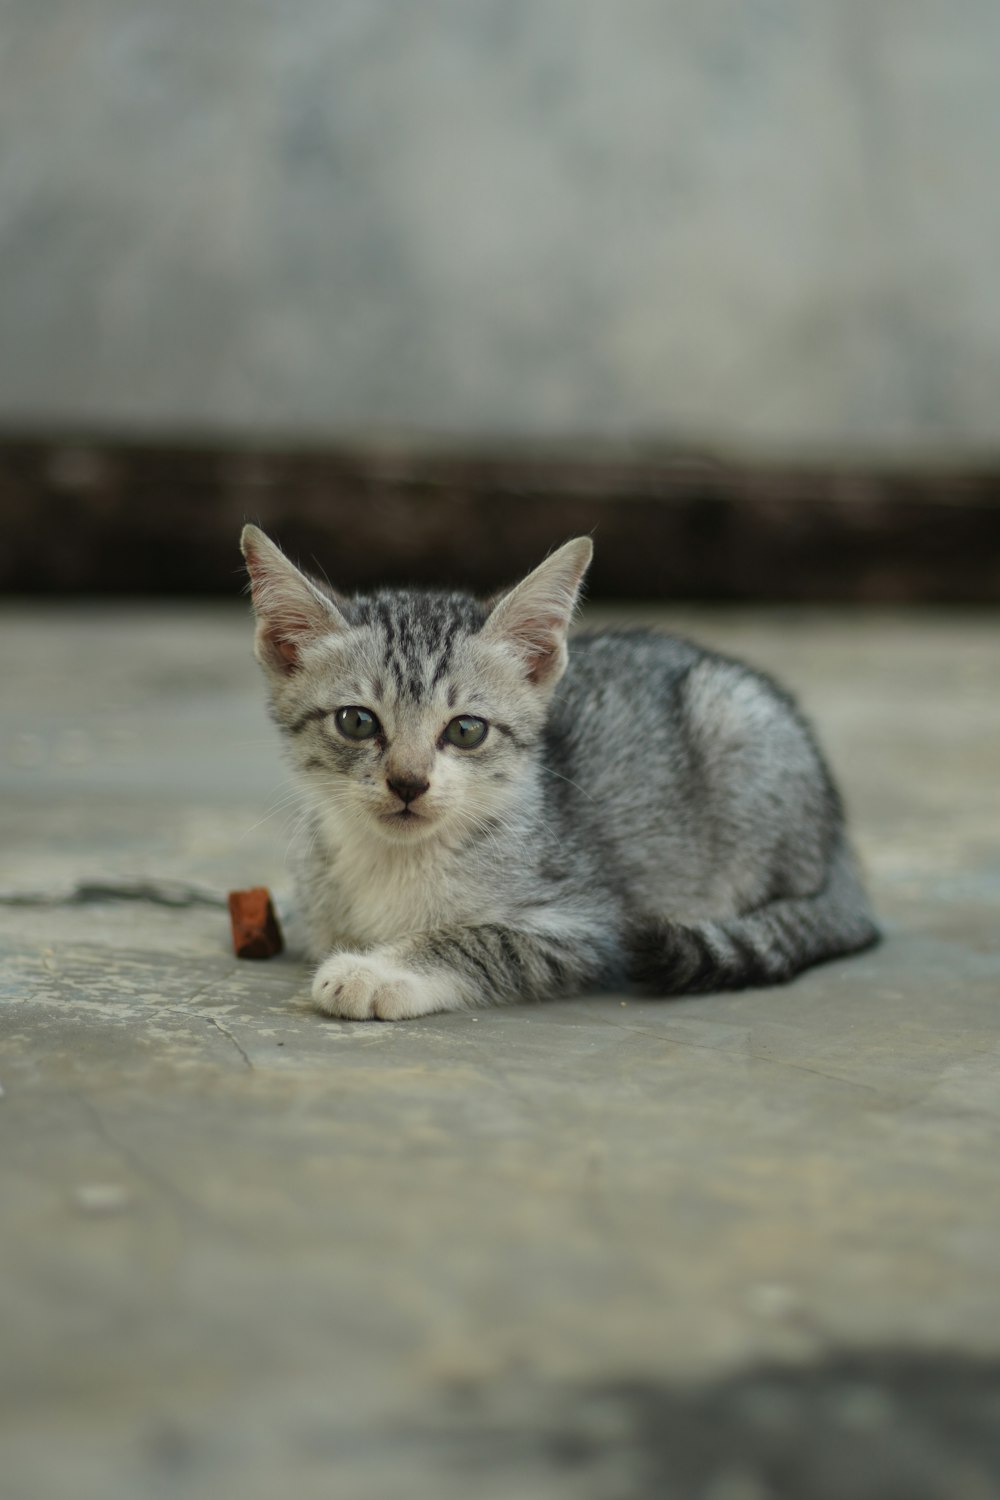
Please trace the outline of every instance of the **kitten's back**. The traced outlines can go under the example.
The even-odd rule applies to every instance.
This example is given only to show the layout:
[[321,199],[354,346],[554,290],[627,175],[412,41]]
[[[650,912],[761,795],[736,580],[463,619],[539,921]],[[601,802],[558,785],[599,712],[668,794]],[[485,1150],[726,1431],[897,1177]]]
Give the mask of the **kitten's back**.
[[720,916],[748,909],[776,897],[814,889],[823,878],[841,819],[839,799],[809,726],[790,696],[760,672],[685,640],[655,631],[629,630],[582,634],[571,641],[570,664],[551,709],[545,759],[559,789],[546,785],[550,798],[560,804],[570,838],[600,844],[604,866],[633,906],[684,915],[711,910]]

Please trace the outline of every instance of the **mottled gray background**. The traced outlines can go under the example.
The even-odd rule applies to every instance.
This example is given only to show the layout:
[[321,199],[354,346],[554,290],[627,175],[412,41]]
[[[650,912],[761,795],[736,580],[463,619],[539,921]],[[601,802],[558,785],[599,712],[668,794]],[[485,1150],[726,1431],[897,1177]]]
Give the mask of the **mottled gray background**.
[[398,0],[0,0],[0,425],[70,423],[348,436],[397,431],[457,437],[640,437],[780,451],[997,452],[1000,422],[1000,14],[998,0]]

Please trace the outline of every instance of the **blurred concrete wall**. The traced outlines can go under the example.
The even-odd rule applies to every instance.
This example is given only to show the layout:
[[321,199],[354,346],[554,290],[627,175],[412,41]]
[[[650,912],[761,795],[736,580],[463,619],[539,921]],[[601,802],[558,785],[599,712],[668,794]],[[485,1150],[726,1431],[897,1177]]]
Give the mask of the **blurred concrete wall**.
[[775,449],[997,450],[1000,431],[1000,3],[986,0],[0,0],[0,423],[61,421],[336,434],[402,429],[449,435],[631,435]]

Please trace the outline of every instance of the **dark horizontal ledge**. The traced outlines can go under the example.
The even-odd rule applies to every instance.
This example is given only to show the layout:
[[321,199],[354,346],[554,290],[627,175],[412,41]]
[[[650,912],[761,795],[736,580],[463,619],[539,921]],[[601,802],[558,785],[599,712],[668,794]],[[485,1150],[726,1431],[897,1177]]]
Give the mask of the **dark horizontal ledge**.
[[573,450],[493,453],[381,447],[259,448],[70,436],[57,439],[0,436],[0,586],[10,593],[57,593],[237,595],[242,583],[237,537],[244,519],[257,521],[297,560],[350,591],[377,583],[462,586],[486,592],[517,576],[563,539],[586,532],[596,541],[590,596],[719,600],[993,603],[1000,601],[1000,461],[996,467],[753,463],[679,457],[588,455]]

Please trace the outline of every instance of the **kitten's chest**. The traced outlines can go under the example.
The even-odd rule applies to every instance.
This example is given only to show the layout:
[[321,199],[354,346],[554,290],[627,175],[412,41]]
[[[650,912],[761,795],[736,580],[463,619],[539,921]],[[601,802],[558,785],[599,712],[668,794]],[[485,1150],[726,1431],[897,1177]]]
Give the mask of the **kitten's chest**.
[[482,913],[493,904],[470,885],[445,851],[414,849],[408,850],[366,842],[360,849],[342,841],[328,852],[315,894],[321,899],[309,903],[322,928],[321,939],[324,944],[347,946],[389,943],[408,935],[459,922],[490,919]]

